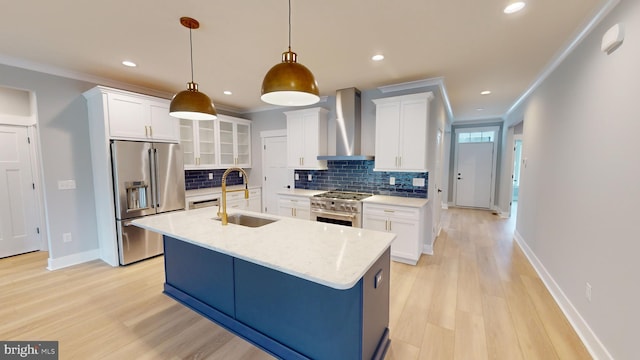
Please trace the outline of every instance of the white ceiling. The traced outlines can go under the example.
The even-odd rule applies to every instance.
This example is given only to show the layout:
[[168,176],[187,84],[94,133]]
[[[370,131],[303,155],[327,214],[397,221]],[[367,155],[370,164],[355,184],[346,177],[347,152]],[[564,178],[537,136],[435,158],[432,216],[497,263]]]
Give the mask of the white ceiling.
[[[605,4],[607,0],[528,0],[524,10],[514,15],[505,15],[502,11],[508,0],[292,0],[292,50],[298,53],[298,60],[315,74],[322,95],[333,95],[337,89],[355,86],[363,90],[394,84],[443,76],[456,121],[503,116],[557,54],[566,47]],[[26,67],[69,71],[79,78],[106,79],[171,94],[183,90],[190,79],[189,54],[189,31],[178,23],[181,16],[190,16],[200,21],[201,28],[193,31],[195,79],[202,91],[209,95],[217,106],[245,111],[266,108],[260,100],[260,90],[263,77],[270,67],[278,63],[287,46],[288,4],[286,0],[181,0],[118,0],[96,1],[58,0],[0,0],[0,62]],[[381,62],[373,62],[370,57],[379,51],[387,57]],[[139,67],[128,68],[119,64],[125,59],[135,61]],[[479,92],[491,89],[492,95],[482,96]],[[224,90],[232,90],[233,96],[222,95]]]

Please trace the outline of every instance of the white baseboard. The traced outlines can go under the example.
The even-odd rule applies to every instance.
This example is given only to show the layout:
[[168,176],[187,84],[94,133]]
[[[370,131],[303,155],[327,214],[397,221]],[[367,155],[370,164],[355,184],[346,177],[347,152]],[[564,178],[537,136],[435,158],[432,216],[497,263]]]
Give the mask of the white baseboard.
[[99,249],[94,249],[96,250],[92,250],[80,253],[70,255],[59,258],[54,259],[48,258],[48,265],[47,269],[51,271],[60,269],[71,266],[90,261],[100,259],[100,254]]
[[597,360],[613,360],[613,358],[584,319],[570,301],[559,286],[516,229],[514,236],[516,241],[536,271],[558,305],[574,329],[585,345],[592,357]]
[[424,244],[422,253],[424,254],[433,255],[433,245]]

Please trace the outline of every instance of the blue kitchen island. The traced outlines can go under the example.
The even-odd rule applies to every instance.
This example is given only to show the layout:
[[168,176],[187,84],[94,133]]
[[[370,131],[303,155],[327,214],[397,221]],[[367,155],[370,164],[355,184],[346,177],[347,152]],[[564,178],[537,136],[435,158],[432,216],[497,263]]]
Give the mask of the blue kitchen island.
[[258,228],[232,224],[224,226],[214,219],[214,211],[207,208],[159,215],[134,221],[134,225],[162,233],[164,237],[166,283],[164,287],[165,294],[277,357],[284,359],[383,359],[388,347],[390,245],[395,236],[388,233],[248,212],[236,212],[246,215],[277,220]]

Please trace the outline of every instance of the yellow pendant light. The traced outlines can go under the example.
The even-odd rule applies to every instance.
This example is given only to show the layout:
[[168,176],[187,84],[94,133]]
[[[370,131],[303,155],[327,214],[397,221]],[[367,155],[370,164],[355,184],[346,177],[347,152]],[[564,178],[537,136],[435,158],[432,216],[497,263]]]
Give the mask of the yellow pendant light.
[[297,62],[297,54],[291,51],[291,0],[289,0],[289,42],[288,51],[282,53],[282,62],[272,67],[265,76],[262,85],[261,100],[269,104],[285,106],[302,106],[314,104],[320,100],[318,86],[313,74],[310,70],[303,65]]
[[191,82],[187,82],[187,90],[184,90],[175,95],[170,104],[169,115],[180,119],[197,120],[213,120],[217,118],[217,113],[211,99],[205,94],[198,91],[198,84],[193,81],[193,65],[192,34],[192,29],[199,29],[199,21],[189,17],[180,17],[180,23],[189,29],[191,58]]

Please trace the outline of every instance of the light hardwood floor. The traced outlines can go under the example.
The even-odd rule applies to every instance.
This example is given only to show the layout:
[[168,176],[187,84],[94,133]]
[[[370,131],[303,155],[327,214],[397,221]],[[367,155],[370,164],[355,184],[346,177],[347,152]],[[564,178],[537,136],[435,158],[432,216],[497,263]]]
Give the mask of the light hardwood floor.
[[[422,256],[416,267],[392,262],[390,324],[392,344],[386,360],[446,359],[590,359],[589,354],[525,257],[513,240],[513,221],[501,219],[487,211],[450,209],[443,214],[443,230],[435,245],[435,256]],[[59,340],[60,359],[270,359],[269,355],[161,294],[164,279],[162,256],[125,267],[113,268],[97,261],[52,272],[45,270],[47,253],[32,253],[0,260],[0,340]]]

